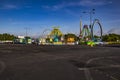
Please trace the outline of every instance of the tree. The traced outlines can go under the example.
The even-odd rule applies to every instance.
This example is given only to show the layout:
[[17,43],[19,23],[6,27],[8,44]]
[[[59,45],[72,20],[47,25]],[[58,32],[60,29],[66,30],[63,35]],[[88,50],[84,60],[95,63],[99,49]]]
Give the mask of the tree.
[[74,41],[78,41],[76,40],[78,39],[76,35],[71,33],[67,33],[69,34],[65,34],[64,37],[66,43],[68,39],[72,39],[70,40],[74,39]]
[[114,41],[120,40],[120,35],[116,34],[107,34],[109,35],[104,35],[103,37],[103,41],[110,42],[111,41],[116,42]]
[[7,33],[3,33],[5,34],[0,34],[0,39],[1,41],[10,40],[14,40],[15,36]]

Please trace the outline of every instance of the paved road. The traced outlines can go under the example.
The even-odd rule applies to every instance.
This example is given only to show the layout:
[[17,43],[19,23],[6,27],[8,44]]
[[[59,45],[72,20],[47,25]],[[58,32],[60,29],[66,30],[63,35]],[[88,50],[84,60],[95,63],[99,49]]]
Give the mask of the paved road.
[[26,45],[2,45],[1,43],[0,48],[0,80],[120,80],[120,49],[117,45],[117,47],[104,47],[102,46],[98,47],[78,46],[46,46]]

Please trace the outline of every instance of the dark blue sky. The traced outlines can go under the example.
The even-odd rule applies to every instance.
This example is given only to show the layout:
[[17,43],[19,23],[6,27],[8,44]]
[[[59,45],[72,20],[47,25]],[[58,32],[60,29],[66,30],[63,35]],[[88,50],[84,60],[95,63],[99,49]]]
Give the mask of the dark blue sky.
[[[47,29],[52,29],[53,26],[60,26],[60,28],[63,32],[64,33],[69,33],[71,32],[77,34],[79,33],[79,29],[80,19],[82,19],[83,24],[88,24],[89,26],[89,14],[83,14],[84,11],[88,12],[94,8],[95,10],[95,14],[93,14],[93,18],[91,19],[95,19],[95,18],[99,19],[102,25],[103,25],[104,33],[111,32],[119,33],[120,35],[120,4],[119,6],[120,1],[118,0],[98,0],[100,1],[92,0],[0,0],[0,33],[7,33],[19,35],[25,35],[25,28],[28,28],[28,31],[29,35],[33,36],[37,36],[41,35],[44,30]],[[99,28],[97,25],[96,26],[95,30],[97,31]]]

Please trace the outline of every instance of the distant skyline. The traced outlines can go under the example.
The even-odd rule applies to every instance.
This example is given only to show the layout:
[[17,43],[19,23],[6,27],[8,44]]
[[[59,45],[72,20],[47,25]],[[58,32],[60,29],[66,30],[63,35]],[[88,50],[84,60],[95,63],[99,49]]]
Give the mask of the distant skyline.
[[[83,24],[85,24],[89,25],[90,23],[89,18],[89,14],[85,13],[87,14],[82,13],[85,11],[89,12],[90,10],[95,9],[95,13],[92,18],[93,20],[97,18],[98,19],[99,19],[103,27],[104,34],[113,32],[119,34],[120,34],[120,9],[119,11],[120,5],[119,6],[120,1],[118,0],[98,0],[100,1],[92,0],[1,0],[0,5],[0,33],[8,33],[18,35],[26,35],[26,28],[28,28],[27,31],[29,36],[37,37],[41,35],[45,29],[52,29],[53,26],[60,26],[60,30],[64,33],[72,33],[79,34],[80,23],[80,19],[81,19]],[[97,31],[99,28],[97,25],[96,26],[95,30]]]

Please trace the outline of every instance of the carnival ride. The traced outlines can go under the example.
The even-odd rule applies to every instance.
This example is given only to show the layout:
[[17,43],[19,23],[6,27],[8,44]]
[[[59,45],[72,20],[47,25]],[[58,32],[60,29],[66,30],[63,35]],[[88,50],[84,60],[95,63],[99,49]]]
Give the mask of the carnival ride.
[[59,29],[59,27],[53,27],[53,29],[50,33],[49,35],[46,35],[54,41],[52,42],[60,42],[61,40],[61,36],[62,38],[63,34]]
[[[94,42],[95,40],[94,33],[94,29],[93,29],[95,24],[97,23],[99,25],[100,29],[100,37],[99,41],[102,41],[102,35],[103,33],[102,26],[99,20],[97,19],[95,19],[92,25],[91,30],[91,37]],[[97,41],[98,41],[98,40],[97,39]]]
[[84,25],[80,35],[80,38],[84,41],[88,41],[90,38],[90,32],[88,26],[89,25]]
[[[43,37],[44,35],[44,39],[42,36],[40,43],[41,41],[41,44],[62,44],[63,38],[63,34],[60,30],[59,27],[53,27],[53,30],[47,29],[45,29],[43,33],[44,33]],[[45,34],[46,32],[50,31],[49,33]]]
[[[97,41],[97,43],[100,42],[101,44],[102,38],[102,26],[99,20],[97,19],[96,18],[93,22],[92,26],[88,28],[88,25],[84,25],[82,30],[81,28],[81,24],[80,27],[80,37],[79,35],[80,39],[80,43],[86,44],[92,46],[96,44]],[[93,37],[95,36],[94,33],[94,28],[96,23],[99,25],[100,29],[100,37],[98,38]]]
[[[80,43],[85,44],[92,46],[93,46],[97,43],[98,44],[102,42],[102,26],[99,20],[97,19],[95,19],[92,24],[91,26],[85,25],[84,25],[82,29],[82,24],[80,21],[80,31],[79,40],[80,38],[79,43],[82,44]],[[46,29],[43,31],[43,35],[41,36],[44,36],[40,39],[40,43],[43,44],[51,44],[55,45],[53,44],[57,45],[55,44],[59,45],[64,44],[62,43],[66,41],[64,40],[67,40],[67,43],[75,43],[76,42],[74,38],[75,37],[69,37],[66,39],[63,38],[65,38],[63,34],[60,30],[59,27],[53,27],[53,29],[52,30],[48,29]],[[99,28],[100,35],[97,39],[95,36],[94,29],[95,26],[96,28],[95,24],[98,24]],[[48,32],[50,33],[47,33]]]
[[42,44],[43,45],[47,43],[47,38],[46,40],[47,36],[51,30],[49,29],[45,29],[42,33],[38,41],[38,44]]

